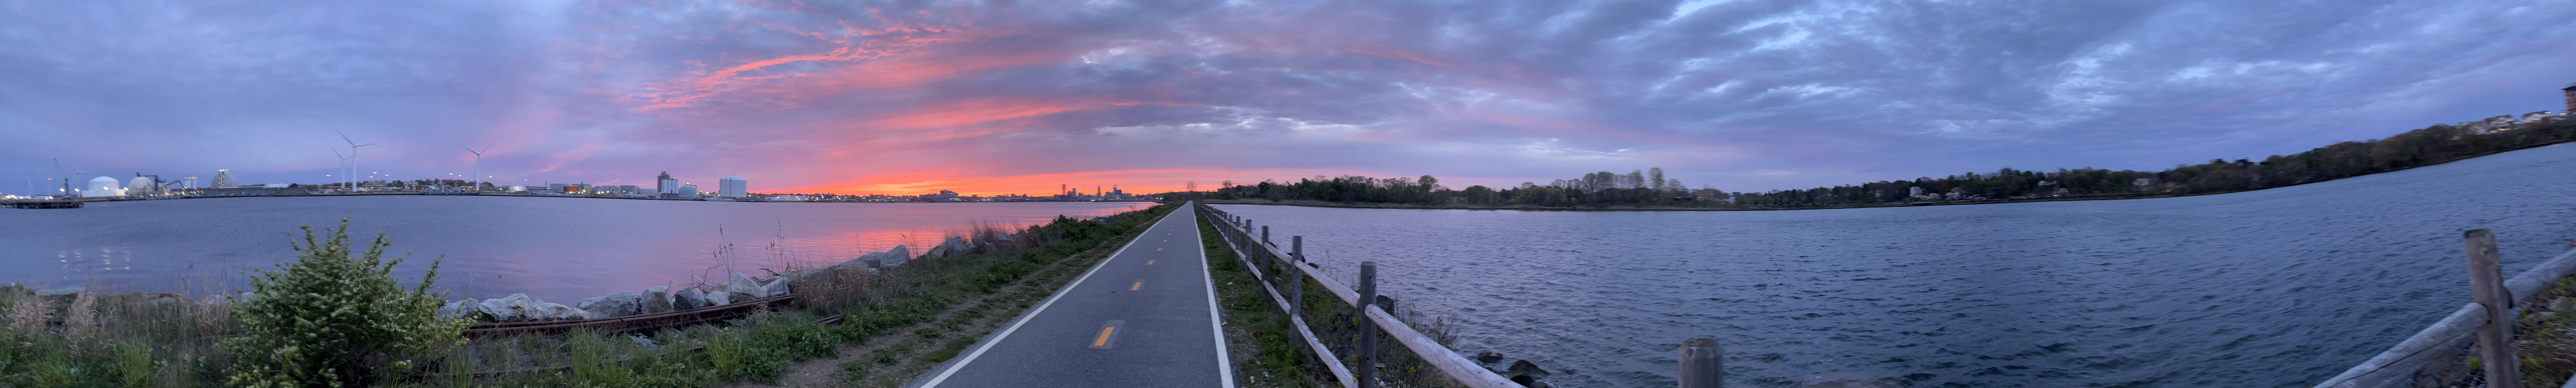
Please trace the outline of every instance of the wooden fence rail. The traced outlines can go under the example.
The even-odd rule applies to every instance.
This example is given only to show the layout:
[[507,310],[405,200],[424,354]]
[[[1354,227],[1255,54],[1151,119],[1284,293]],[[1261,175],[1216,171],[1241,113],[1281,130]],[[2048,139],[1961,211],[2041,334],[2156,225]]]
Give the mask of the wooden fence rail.
[[[2576,250],[2571,250],[2502,282],[2511,299],[2502,302],[2514,306],[2501,314],[2492,314],[2485,305],[2475,302],[2467,303],[2424,329],[2370,359],[2316,385],[2320,388],[2377,388],[2411,386],[2428,365],[2448,360],[2461,354],[2482,326],[2487,326],[2492,316],[2514,317],[2541,289],[2576,271]],[[2473,262],[2472,271],[2477,268],[2479,236],[2481,229],[2464,236]],[[2492,261],[2492,234],[2486,234],[2487,260]],[[2503,327],[2510,331],[2511,322],[2504,322]]]
[[[1374,303],[1362,302],[1357,293],[1313,267],[1302,265],[1290,265],[1307,277],[1313,278],[1322,287],[1348,304],[1361,309],[1371,322],[1385,334],[1414,352],[1446,376],[1471,388],[1517,388],[1521,386],[1479,365],[1414,329]],[[1238,219],[1204,204],[1197,204],[1198,209],[1210,218],[1211,224],[1224,226],[1218,229],[1232,236],[1248,236],[1252,233],[1239,223]],[[1290,255],[1281,252],[1267,243],[1237,244],[1232,237],[1226,242],[1238,252],[1260,256],[1268,260],[1292,259]],[[1373,387],[1375,384],[1364,384],[1360,387]]]

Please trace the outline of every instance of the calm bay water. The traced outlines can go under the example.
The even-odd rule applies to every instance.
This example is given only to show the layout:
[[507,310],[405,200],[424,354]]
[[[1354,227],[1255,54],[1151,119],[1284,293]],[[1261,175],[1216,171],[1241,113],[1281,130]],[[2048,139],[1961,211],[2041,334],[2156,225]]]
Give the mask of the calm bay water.
[[2468,301],[2459,233],[2472,228],[2496,229],[2509,276],[2567,250],[2576,235],[2576,146],[2558,145],[2378,175],[2253,192],[2163,199],[1765,212],[1577,212],[1350,209],[1233,205],[1219,207],[1272,228],[1275,241],[1305,235],[1309,257],[1348,282],[1362,259],[1381,263],[1381,292],[1454,324],[1461,352],[1494,351],[1557,371],[1558,387],[1671,386],[1674,348],[1683,339],[1711,336],[1724,344],[1730,386],[1789,386],[1820,374],[1912,379],[1911,386],[2054,387],[2305,387],[2366,359]]
[[393,242],[388,252],[409,258],[397,272],[415,276],[433,259],[443,259],[440,286],[455,291],[451,298],[484,298],[516,293],[565,304],[590,296],[696,281],[693,274],[721,282],[729,271],[764,275],[760,268],[783,271],[791,265],[837,262],[904,243],[920,248],[979,224],[1008,226],[1042,223],[1057,216],[1094,217],[1145,207],[1149,203],[743,203],[526,197],[366,196],[221,198],[90,203],[86,209],[0,209],[0,269],[0,282],[17,282],[40,288],[87,286],[123,291],[202,292],[212,286],[241,285],[239,272],[294,258],[290,240],[301,236],[298,225],[332,226],[342,217],[351,217],[351,234],[362,241],[384,230]]

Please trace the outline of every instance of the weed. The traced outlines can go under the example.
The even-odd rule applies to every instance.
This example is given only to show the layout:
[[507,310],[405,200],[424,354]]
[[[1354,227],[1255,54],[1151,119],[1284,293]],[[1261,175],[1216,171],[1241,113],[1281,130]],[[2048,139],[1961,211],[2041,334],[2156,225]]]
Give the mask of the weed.
[[700,336],[715,375],[721,379],[731,380],[741,376],[748,352],[747,345],[738,331],[727,328],[707,328],[701,331]]
[[868,368],[865,363],[857,361],[848,361],[840,364],[842,371],[841,379],[845,385],[851,385],[855,386],[860,381],[865,379],[868,375]]
[[118,380],[124,387],[133,388],[138,388],[150,385],[150,378],[156,364],[149,346],[137,340],[126,340],[115,346],[113,352],[116,361]]

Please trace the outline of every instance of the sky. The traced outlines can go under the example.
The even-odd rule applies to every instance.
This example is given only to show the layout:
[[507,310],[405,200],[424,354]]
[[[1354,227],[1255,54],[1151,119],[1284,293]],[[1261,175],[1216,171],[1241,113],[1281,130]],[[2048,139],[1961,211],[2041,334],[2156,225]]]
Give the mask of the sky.
[[2219,158],[2255,158],[2499,115],[2563,109],[2559,93],[2576,75],[2576,7],[2541,1],[1321,1],[700,1],[110,1],[0,2],[0,169],[23,182],[0,182],[0,193],[25,193],[25,181],[71,174],[210,178],[227,168],[244,183],[330,183],[353,139],[360,171],[407,180],[472,175],[477,163],[498,184],[573,182],[648,186],[660,171],[710,188],[721,175],[746,176],[753,192],[911,195],[946,189],[968,194],[1053,193],[1059,186],[1121,186],[1131,193],[1346,174],[1386,177],[1436,175],[1445,187],[1503,186],[1658,166],[1691,187],[1762,191],[2012,169],[2102,168],[2156,170]]

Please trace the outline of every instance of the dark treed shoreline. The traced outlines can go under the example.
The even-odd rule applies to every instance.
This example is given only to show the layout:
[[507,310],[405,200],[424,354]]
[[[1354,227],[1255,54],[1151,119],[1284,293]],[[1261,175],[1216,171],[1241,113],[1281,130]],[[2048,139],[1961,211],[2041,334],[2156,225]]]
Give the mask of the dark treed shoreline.
[[2288,155],[2274,155],[2261,159],[2214,160],[2154,172],[2084,168],[2041,172],[2004,168],[1997,171],[1769,192],[1730,192],[1708,188],[1692,190],[1677,180],[1664,178],[1660,168],[1621,174],[1605,171],[1543,184],[1527,182],[1512,188],[1495,189],[1479,185],[1456,190],[1440,186],[1436,178],[1426,175],[1418,178],[1314,177],[1291,183],[1268,181],[1252,184],[1228,184],[1212,192],[1189,193],[1212,204],[1272,204],[1325,207],[1514,210],[1786,210],[2175,197],[2247,191],[2306,184],[2424,166],[2521,149],[2563,143],[2576,138],[2576,121],[2550,118],[2485,129],[2466,124],[2436,125],[2375,140],[2343,142]]

